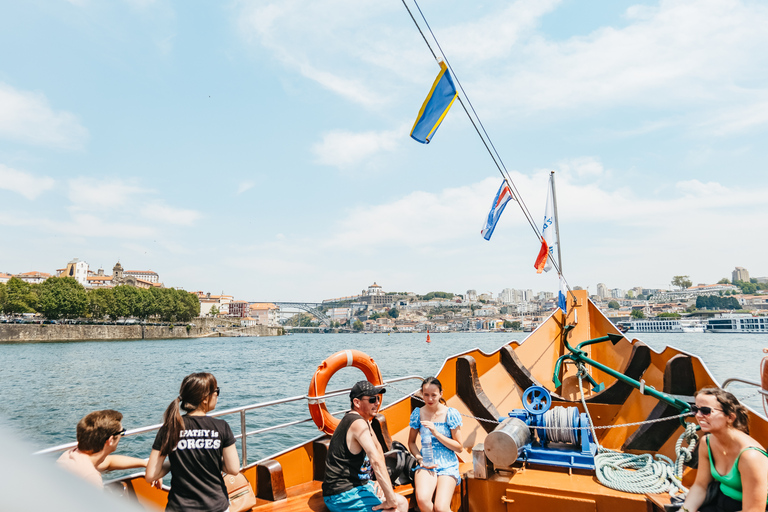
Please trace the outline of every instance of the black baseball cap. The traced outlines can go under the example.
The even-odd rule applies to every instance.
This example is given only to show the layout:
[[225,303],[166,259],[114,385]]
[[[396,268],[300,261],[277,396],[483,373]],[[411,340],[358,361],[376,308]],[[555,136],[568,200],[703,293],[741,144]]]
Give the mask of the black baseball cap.
[[386,392],[386,388],[382,387],[377,387],[368,381],[364,380],[356,383],[350,392],[350,399],[359,398],[366,396],[375,396]]

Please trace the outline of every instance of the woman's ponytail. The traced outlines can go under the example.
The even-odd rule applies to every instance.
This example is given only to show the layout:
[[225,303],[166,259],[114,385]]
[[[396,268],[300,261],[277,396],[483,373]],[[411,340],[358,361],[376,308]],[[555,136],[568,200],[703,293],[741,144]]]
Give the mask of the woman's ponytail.
[[183,420],[180,413],[181,397],[176,397],[167,408],[163,416],[162,441],[160,451],[162,456],[167,456],[177,445],[179,441],[181,432],[184,428]]
[[163,417],[163,425],[160,430],[161,444],[160,453],[164,456],[169,455],[177,446],[181,437],[181,432],[186,428],[181,414],[181,410],[192,412],[209,396],[217,390],[217,381],[211,373],[195,373],[185,377],[180,388],[179,396],[173,400],[166,410]]

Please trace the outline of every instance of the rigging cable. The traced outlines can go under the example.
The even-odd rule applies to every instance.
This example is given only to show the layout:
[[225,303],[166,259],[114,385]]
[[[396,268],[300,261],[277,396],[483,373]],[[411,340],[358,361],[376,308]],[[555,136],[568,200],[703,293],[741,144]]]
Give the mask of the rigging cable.
[[[536,235],[538,240],[542,241],[542,235],[534,219],[512,179],[510,174],[483,124],[461,82],[456,74],[417,1],[413,0],[442,57],[456,82],[472,112],[470,113],[461,96],[457,94],[458,99],[474,128],[503,178],[514,193],[514,197],[530,226]],[[435,60],[439,60],[434,50],[405,0],[401,0]],[[548,254],[548,258],[560,276],[562,276],[568,291],[575,302],[575,297],[571,288],[564,276],[559,264],[552,256]]]

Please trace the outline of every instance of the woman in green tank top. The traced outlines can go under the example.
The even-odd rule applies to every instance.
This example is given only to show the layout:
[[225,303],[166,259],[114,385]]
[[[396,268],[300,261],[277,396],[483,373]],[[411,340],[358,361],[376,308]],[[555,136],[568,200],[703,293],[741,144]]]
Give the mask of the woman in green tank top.
[[[693,409],[706,441],[699,444],[699,463],[696,477],[680,512],[761,512],[767,510],[768,496],[768,456],[761,445],[749,435],[749,419],[746,408],[730,393],[718,388],[705,388],[696,393],[696,404]],[[715,496],[704,503],[710,483],[717,486]]]

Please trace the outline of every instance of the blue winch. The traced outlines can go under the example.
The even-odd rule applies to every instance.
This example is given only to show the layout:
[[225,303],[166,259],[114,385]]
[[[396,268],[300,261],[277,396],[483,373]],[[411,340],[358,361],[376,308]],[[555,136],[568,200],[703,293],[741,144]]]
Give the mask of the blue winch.
[[594,469],[594,457],[597,451],[597,445],[594,441],[587,414],[579,413],[578,407],[552,407],[552,399],[548,389],[538,386],[532,386],[523,393],[522,400],[524,409],[514,409],[493,432],[489,433],[484,442],[484,450],[488,458],[498,467],[508,467],[518,460],[539,464],[571,468]]

